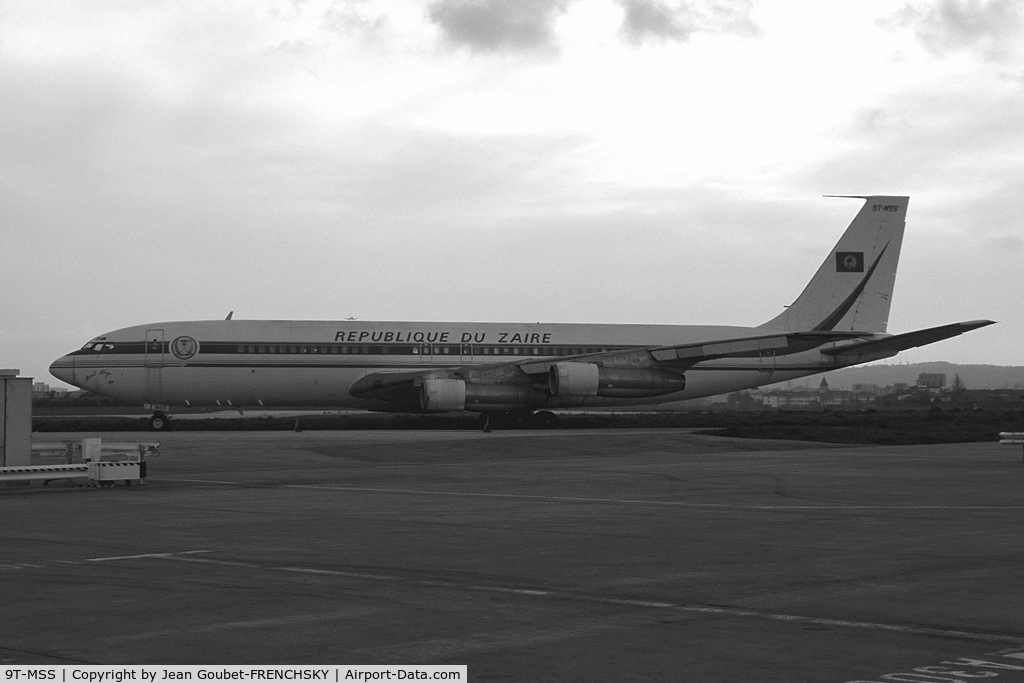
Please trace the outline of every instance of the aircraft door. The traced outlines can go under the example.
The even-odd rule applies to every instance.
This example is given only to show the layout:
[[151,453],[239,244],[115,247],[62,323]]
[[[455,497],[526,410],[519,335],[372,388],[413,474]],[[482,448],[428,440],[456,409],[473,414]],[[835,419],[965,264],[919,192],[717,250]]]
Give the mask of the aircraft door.
[[429,343],[423,343],[419,345],[419,350],[420,362],[427,363],[433,362],[433,346]]
[[470,363],[473,362],[473,346],[470,344],[460,344],[460,361],[465,363],[466,362]]
[[144,366],[148,368],[160,368],[164,366],[165,362],[164,355],[165,351],[164,338],[164,329],[152,329],[146,331],[146,337],[144,341]]

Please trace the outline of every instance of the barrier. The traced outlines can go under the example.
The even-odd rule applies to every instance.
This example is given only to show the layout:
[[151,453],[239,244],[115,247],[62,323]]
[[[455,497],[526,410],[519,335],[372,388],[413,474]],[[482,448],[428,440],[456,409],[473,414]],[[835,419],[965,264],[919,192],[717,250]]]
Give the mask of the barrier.
[[27,481],[46,481],[68,479],[89,479],[88,464],[45,465],[40,465],[0,468],[0,481],[4,482]]
[[103,442],[98,438],[87,438],[77,441],[32,443],[31,449],[32,465],[83,463],[92,460],[108,461],[145,460],[159,455],[160,442]]
[[87,466],[90,483],[102,486],[111,486],[117,481],[123,481],[130,486],[133,481],[143,484],[145,476],[145,463],[137,461],[125,462],[89,462]]
[[[24,482],[41,481],[45,484],[57,480],[82,479],[92,485],[111,486],[119,480],[129,485],[134,482],[142,485],[146,476],[146,459],[159,455],[159,442],[104,442],[99,438],[86,438],[78,442],[70,441],[32,444],[31,454],[34,464],[11,467],[0,467],[0,482]],[[39,461],[51,460],[48,464]]]

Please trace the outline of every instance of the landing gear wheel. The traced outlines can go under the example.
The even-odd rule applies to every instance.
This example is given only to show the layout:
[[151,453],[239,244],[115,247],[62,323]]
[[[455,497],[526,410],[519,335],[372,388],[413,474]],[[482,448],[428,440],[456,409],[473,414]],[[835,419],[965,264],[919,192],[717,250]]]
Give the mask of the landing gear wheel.
[[559,421],[557,415],[549,411],[539,411],[533,415],[533,427],[536,429],[554,429],[558,427],[558,423]]
[[170,429],[170,419],[164,413],[157,412],[151,416],[148,422],[149,431],[166,431]]
[[532,412],[516,410],[517,411],[511,411],[505,414],[505,422],[508,429],[518,430],[521,429],[528,429],[532,427],[534,417]]

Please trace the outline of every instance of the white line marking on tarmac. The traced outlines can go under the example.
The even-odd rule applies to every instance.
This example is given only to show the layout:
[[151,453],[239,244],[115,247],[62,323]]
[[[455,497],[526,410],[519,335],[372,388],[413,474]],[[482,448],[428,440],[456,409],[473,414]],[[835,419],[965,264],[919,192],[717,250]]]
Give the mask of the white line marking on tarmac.
[[253,563],[190,557],[180,554],[167,553],[145,555],[140,557],[201,564],[245,567],[253,569],[391,582],[462,590],[496,592],[533,597],[547,597],[585,602],[644,608],[751,618],[819,626],[893,632],[953,638],[984,642],[1024,644],[1024,635],[1019,636],[949,628],[905,625],[881,622],[858,621],[770,612],[730,606],[676,603],[604,596],[556,589],[526,588],[473,584],[439,580],[418,579],[396,575],[374,574],[291,566],[264,566]]
[[964,505],[866,505],[849,504],[821,505],[748,505],[717,503],[699,503],[680,501],[668,501],[629,499],[597,498],[470,492],[397,489],[290,484],[279,485],[213,480],[179,479],[160,479],[159,481],[230,485],[245,487],[259,486],[267,488],[290,489],[336,492],[375,493],[402,495],[412,495],[506,499],[566,503],[641,505],[652,506],[709,509],[722,509],[764,511],[813,510],[940,510],[986,511],[1024,510],[1024,505],[1000,506]]
[[493,633],[474,633],[459,637],[431,639],[353,650],[348,655],[356,659],[393,661],[424,661],[462,658],[467,655],[502,650],[506,651],[523,650],[528,647],[566,641],[620,628],[629,623],[628,619],[586,619],[563,622],[560,627],[518,629]]
[[196,626],[191,625],[180,629],[164,629],[109,637],[102,639],[108,643],[124,643],[185,634],[207,633],[221,631],[287,626],[331,620],[361,618],[369,616],[380,611],[377,607],[356,607],[350,609],[326,613],[303,614],[261,619],[233,621]]
[[160,553],[150,553],[131,555],[113,556],[94,558],[88,558],[83,561],[89,562],[97,562],[114,561],[147,558],[163,558],[178,555],[184,555],[213,552],[210,550],[193,550],[189,551],[172,552]]

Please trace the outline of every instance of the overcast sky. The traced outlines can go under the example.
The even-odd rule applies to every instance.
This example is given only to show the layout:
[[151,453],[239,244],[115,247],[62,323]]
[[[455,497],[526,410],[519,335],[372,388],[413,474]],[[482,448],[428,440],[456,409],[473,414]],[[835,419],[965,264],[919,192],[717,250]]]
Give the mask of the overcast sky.
[[234,318],[760,324],[794,300],[860,207],[860,201],[822,198],[826,194],[908,194],[912,200],[888,331],[895,332],[988,317],[1000,324],[900,356],[900,360],[1024,365],[1024,18],[1018,0],[931,0],[919,2],[748,0],[370,0],[186,2],[0,0],[0,364],[58,385],[46,370],[52,360],[110,329],[163,320]]

